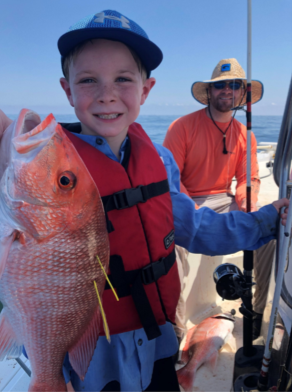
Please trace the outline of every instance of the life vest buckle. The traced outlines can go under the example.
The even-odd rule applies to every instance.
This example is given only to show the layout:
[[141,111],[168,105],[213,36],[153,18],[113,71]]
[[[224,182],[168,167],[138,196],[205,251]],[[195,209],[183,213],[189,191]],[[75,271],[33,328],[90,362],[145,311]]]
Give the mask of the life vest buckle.
[[147,285],[152,283],[158,280],[161,276],[166,275],[168,271],[167,270],[165,264],[165,257],[164,257],[159,260],[148,265],[146,267],[142,268],[142,281],[144,285]]
[[117,210],[119,210],[131,207],[139,203],[144,203],[148,200],[147,196],[142,188],[146,188],[144,186],[140,185],[139,186],[135,188],[125,189],[121,191],[114,193],[113,196],[114,204]]

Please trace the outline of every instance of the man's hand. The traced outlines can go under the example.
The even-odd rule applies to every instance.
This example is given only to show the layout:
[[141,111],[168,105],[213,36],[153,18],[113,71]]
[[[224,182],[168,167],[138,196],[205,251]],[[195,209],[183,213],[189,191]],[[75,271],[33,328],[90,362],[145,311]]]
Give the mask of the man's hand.
[[3,111],[0,110],[0,140],[5,130],[13,121],[6,116]]
[[[246,212],[246,199],[243,199],[241,206],[241,211]],[[258,210],[256,205],[255,203],[251,201],[251,211],[249,212],[254,212]]]
[[281,223],[284,227],[286,224],[286,222],[288,213],[288,209],[287,207],[289,207],[289,200],[285,198],[283,198],[273,202],[272,204],[276,209],[279,214],[282,207],[286,207],[283,213],[281,215]]

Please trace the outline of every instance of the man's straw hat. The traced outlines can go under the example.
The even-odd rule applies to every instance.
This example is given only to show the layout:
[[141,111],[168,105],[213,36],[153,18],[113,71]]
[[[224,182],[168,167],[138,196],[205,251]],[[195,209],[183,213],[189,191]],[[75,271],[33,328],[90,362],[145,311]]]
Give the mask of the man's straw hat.
[[[215,68],[212,75],[210,80],[200,82],[196,82],[192,84],[191,90],[193,97],[200,103],[204,105],[208,105],[207,91],[210,83],[218,81],[239,79],[243,80],[243,81],[246,86],[246,77],[245,73],[243,69],[235,58],[229,59],[224,59],[219,62]],[[253,80],[251,81],[252,89],[252,104],[257,102],[262,99],[263,93],[263,84],[259,81]],[[246,105],[246,91],[242,100],[242,105]]]

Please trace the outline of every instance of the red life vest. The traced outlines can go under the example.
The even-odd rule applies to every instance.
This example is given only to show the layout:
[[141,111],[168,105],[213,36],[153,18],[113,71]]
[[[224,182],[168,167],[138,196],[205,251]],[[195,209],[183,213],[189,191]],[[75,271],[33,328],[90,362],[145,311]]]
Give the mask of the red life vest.
[[149,340],[161,335],[158,326],[169,320],[174,323],[176,307],[180,291],[180,285],[174,251],[174,229],[171,199],[168,186],[166,170],[163,163],[150,139],[139,124],[134,123],[129,127],[128,134],[130,142],[130,154],[123,159],[127,161],[126,168],[99,151],[71,133],[65,130],[66,134],[73,143],[88,169],[98,188],[103,200],[108,219],[113,229],[109,234],[111,259],[110,263],[109,278],[117,290],[120,300],[116,300],[111,290],[105,290],[103,294],[103,303],[109,327],[110,333],[115,334],[142,328],[143,325]]

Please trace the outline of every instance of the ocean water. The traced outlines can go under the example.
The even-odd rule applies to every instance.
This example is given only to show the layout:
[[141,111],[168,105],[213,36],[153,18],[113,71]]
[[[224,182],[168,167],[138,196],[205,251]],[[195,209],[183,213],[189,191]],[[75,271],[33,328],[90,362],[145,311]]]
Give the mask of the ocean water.
[[[277,142],[281,125],[282,120],[282,116],[252,116],[252,130],[257,138],[257,143],[264,142]],[[143,127],[150,137],[152,141],[162,144],[167,130],[170,125],[173,121],[180,116],[159,116],[155,115],[151,116],[140,115],[137,120]],[[236,119],[246,125],[246,118],[243,116],[236,116]]]
[[[257,143],[264,142],[277,142],[282,120],[282,116],[252,116],[252,130],[257,138]],[[148,134],[152,141],[162,144],[168,128],[172,122],[180,116],[174,115],[140,115],[137,120]],[[65,123],[78,121],[75,115],[56,115],[56,120]],[[236,116],[236,119],[244,124],[247,122],[245,116]],[[13,119],[17,118],[16,114],[8,116]],[[41,115],[42,120],[46,115]]]

